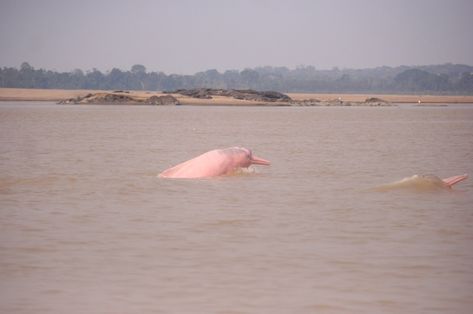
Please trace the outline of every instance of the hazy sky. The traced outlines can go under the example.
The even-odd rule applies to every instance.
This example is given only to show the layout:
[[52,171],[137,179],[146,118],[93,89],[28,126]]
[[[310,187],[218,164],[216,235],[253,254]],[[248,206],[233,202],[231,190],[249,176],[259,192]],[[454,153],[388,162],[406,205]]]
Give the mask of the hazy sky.
[[109,0],[0,0],[0,66],[18,66],[27,60],[33,67],[69,71],[78,68],[85,70],[98,69],[105,72],[115,67],[127,70],[134,64],[144,64],[149,71],[162,71],[166,73],[192,74],[207,69],[227,70],[268,65],[294,67],[301,65],[312,65],[318,68],[360,68],[381,66],[420,65],[451,62],[473,65],[473,0],[467,0],[286,0],[244,0],[240,1],[210,0],[141,0],[129,1]]

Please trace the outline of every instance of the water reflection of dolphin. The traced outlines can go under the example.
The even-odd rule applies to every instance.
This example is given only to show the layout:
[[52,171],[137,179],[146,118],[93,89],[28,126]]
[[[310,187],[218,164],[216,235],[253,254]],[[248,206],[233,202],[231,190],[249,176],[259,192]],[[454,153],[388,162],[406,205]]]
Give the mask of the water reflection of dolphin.
[[212,150],[185,162],[179,164],[162,172],[157,176],[164,178],[198,178],[211,177],[231,174],[241,168],[246,168],[253,164],[264,165],[268,165],[271,163],[264,159],[254,156],[249,149],[241,147],[233,147],[229,148]]
[[378,187],[376,190],[381,191],[385,191],[401,189],[411,190],[418,191],[429,191],[441,189],[450,189],[453,185],[462,181],[468,178],[468,174],[464,174],[442,179],[434,175],[416,175],[402,179],[403,180],[398,181]]

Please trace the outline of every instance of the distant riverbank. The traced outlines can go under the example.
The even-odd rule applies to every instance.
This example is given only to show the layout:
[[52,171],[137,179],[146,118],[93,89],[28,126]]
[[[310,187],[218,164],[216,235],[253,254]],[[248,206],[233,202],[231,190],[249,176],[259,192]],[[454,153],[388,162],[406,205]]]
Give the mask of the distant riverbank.
[[[325,103],[332,103],[341,102],[346,103],[361,104],[370,98],[374,98],[382,100],[389,103],[421,103],[430,104],[453,103],[473,103],[473,96],[451,95],[397,95],[389,94],[385,95],[373,94],[341,94],[332,93],[328,94],[310,93],[286,93],[290,98],[296,102],[303,104],[305,102],[309,104],[318,102]],[[92,93],[110,93],[113,91],[83,90],[38,89],[4,88],[0,88],[0,101],[52,101],[56,102],[72,98],[83,97]],[[143,91],[126,91],[127,94],[133,97],[145,99],[154,96],[172,95],[183,105],[238,105],[242,106],[261,105],[283,105],[278,103],[266,103],[223,96],[214,96],[210,99],[200,99],[175,93],[167,94],[161,92]]]

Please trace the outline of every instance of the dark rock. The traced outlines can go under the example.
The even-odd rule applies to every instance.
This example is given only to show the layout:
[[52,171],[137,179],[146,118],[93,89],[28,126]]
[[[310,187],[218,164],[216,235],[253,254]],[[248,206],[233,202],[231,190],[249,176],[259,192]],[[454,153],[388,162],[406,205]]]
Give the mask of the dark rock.
[[374,97],[370,97],[365,100],[365,104],[369,106],[391,106],[393,105],[389,102],[383,99]]
[[312,99],[307,99],[292,101],[291,104],[293,106],[320,106],[320,100],[310,98]]
[[94,103],[111,103],[122,102],[120,103],[127,102],[132,102],[137,101],[131,97],[126,95],[112,94],[106,94],[104,95],[97,95],[93,100]]
[[374,97],[369,97],[371,98],[367,98],[365,101],[365,103],[383,102],[388,102],[384,100],[383,99]]
[[89,93],[86,96],[68,99],[58,102],[61,104],[98,104],[119,103],[132,103],[138,101],[132,97],[133,96],[111,93],[98,93],[94,94]]
[[252,90],[234,90],[218,89],[201,88],[197,89],[180,89],[170,93],[180,94],[186,96],[202,99],[210,99],[214,96],[221,96],[232,97],[236,99],[245,100],[265,102],[290,102],[291,98],[284,94],[274,91],[263,91],[263,92]]
[[152,96],[147,99],[146,99],[144,103],[148,105],[180,105],[179,101],[174,97],[170,95],[167,95],[163,96]]
[[160,96],[152,96],[144,100],[140,97],[129,94],[115,93],[103,93],[89,94],[85,95],[87,96],[81,97],[73,98],[60,101],[59,104],[124,104],[137,105],[141,104],[152,105],[180,105],[179,101],[174,97],[170,95]]

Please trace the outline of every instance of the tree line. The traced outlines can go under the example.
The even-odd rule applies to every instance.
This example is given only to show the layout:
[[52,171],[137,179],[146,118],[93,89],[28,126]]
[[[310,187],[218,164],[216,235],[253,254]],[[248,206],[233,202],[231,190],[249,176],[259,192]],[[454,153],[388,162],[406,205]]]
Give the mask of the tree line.
[[126,71],[115,68],[105,73],[95,69],[85,72],[79,69],[69,72],[60,72],[42,69],[36,69],[27,62],[23,62],[19,68],[9,67],[0,68],[0,87],[21,88],[65,89],[135,90],[168,91],[179,89],[206,88],[272,90],[282,92],[312,92],[327,93],[334,92],[357,93],[421,93],[444,94],[473,94],[473,66],[446,63],[440,65],[418,66],[380,67],[368,69],[343,69],[333,68],[329,70],[323,70],[310,66],[299,66],[294,69],[267,66],[241,70],[228,70],[222,73],[213,69],[189,75],[166,74],[162,72],[147,72],[146,67],[140,64],[133,65],[130,70]]

